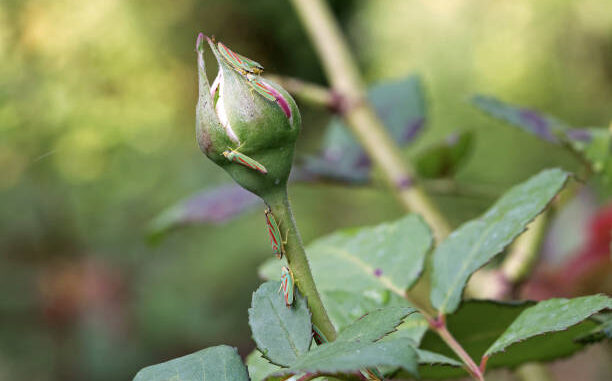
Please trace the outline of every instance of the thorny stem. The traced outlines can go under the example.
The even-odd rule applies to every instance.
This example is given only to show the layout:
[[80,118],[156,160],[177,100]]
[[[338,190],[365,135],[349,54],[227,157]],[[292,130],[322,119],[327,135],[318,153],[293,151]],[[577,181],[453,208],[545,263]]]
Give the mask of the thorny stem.
[[279,224],[283,238],[286,242],[284,245],[286,258],[294,277],[295,282],[303,296],[307,298],[308,306],[312,315],[312,321],[323,333],[330,341],[335,340],[336,334],[335,329],[330,320],[317,290],[303,245],[291,208],[287,193],[286,186],[282,190],[268,194],[263,198],[271,209]]
[[317,51],[333,90],[343,98],[342,110],[344,119],[373,161],[381,168],[386,181],[394,194],[405,207],[423,217],[432,228],[436,238],[440,240],[450,233],[449,224],[416,181],[412,167],[402,158],[399,148],[388,134],[366,97],[365,88],[349,49],[329,8],[322,0],[291,0]]

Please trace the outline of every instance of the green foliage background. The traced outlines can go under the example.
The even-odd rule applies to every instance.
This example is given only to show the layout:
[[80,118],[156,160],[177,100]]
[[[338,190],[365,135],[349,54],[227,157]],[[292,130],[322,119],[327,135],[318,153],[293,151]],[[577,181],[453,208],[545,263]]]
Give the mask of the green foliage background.
[[[194,136],[194,110],[196,99],[195,37],[199,31],[214,35],[237,51],[264,64],[268,73],[286,74],[325,83],[315,54],[288,2],[280,1],[9,0],[0,1],[0,380],[102,380],[130,378],[141,367],[222,342],[237,346],[244,355],[252,348],[246,312],[257,283],[256,266],[271,256],[261,213],[250,213],[224,225],[190,228],[172,234],[158,246],[147,245],[145,238],[146,224],[165,207],[200,189],[228,182],[229,177],[200,154]],[[381,2],[339,1],[332,2],[369,83],[420,72],[429,95],[428,129],[415,146],[424,146],[461,127],[476,131],[476,148],[458,179],[488,183],[501,190],[546,167],[562,165],[571,170],[577,165],[567,153],[534,137],[484,117],[467,103],[474,92],[494,94],[508,101],[543,110],[579,127],[608,125],[612,100],[612,3],[608,0],[565,1],[398,0]],[[305,242],[341,227],[372,224],[397,218],[402,214],[393,199],[382,191],[296,185],[290,191]],[[315,151],[328,116],[315,108],[302,105],[303,129],[297,155]],[[442,208],[455,224],[482,212],[493,199],[437,197]]]

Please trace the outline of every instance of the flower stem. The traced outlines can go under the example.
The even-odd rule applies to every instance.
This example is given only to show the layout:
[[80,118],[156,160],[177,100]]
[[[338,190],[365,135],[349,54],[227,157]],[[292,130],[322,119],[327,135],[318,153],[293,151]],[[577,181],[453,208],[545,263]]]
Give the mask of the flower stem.
[[321,0],[291,0],[316,49],[333,89],[342,99],[342,113],[346,122],[371,158],[381,169],[387,183],[393,193],[407,209],[422,215],[432,229],[436,237],[439,241],[450,233],[449,224],[416,181],[412,167],[403,158],[399,148],[389,135],[367,99],[364,86],[355,63],[338,25],[326,3]]
[[295,282],[302,295],[307,298],[309,308],[312,315],[312,322],[320,329],[327,339],[331,341],[335,340],[336,334],[335,329],[330,320],[317,290],[303,245],[291,208],[287,193],[286,187],[282,187],[282,189],[265,195],[264,200],[268,205],[279,223],[283,239],[287,241],[284,245],[286,258],[289,266],[293,274]]

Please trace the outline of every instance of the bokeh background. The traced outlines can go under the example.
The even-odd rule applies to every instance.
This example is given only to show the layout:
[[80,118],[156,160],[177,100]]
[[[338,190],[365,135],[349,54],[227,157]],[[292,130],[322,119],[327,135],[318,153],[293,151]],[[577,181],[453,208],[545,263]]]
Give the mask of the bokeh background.
[[[0,380],[128,380],[142,367],[222,342],[238,347],[243,356],[253,348],[245,314],[258,281],[256,267],[271,255],[260,211],[250,212],[224,224],[190,227],[173,232],[154,246],[147,242],[147,226],[161,211],[194,192],[231,181],[228,176],[199,153],[194,134],[196,91],[195,39],[198,32],[213,34],[237,51],[264,64],[268,73],[288,75],[326,84],[315,53],[289,3],[275,0],[230,1],[194,0],[0,0]],[[457,177],[466,184],[484,184],[496,193],[540,170],[554,165],[576,170],[578,164],[570,154],[520,131],[482,116],[467,101],[473,93],[492,93],[508,101],[543,110],[577,126],[607,126],[612,118],[612,2],[608,0],[561,1],[557,0],[437,0],[331,1],[368,83],[420,73],[428,96],[428,125],[413,149],[436,141],[459,128],[476,132],[475,149]],[[382,190],[294,184],[290,191],[299,225],[305,242],[342,227],[376,223],[398,217],[401,213],[394,200]],[[298,145],[298,155],[316,151],[329,115],[324,109],[302,105],[303,132]],[[479,214],[495,197],[456,197],[437,195],[436,200],[454,224]],[[608,191],[596,190],[589,196],[594,209],[606,202]],[[606,352],[596,352],[590,362],[606,363]]]

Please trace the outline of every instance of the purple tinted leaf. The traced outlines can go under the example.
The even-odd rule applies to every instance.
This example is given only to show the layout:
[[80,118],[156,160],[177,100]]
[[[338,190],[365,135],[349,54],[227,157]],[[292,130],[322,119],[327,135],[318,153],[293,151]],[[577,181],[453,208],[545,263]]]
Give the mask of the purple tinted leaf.
[[[328,126],[319,155],[304,158],[300,172],[299,179],[318,180],[329,180],[355,184],[364,183],[370,180],[371,161],[358,142],[340,118],[333,118]],[[411,76],[404,79],[377,84],[370,89],[368,96],[379,116],[394,139],[401,145],[405,145],[415,140],[424,127],[425,123],[425,102],[421,82],[417,76]]]
[[414,141],[423,128],[425,124],[425,118],[419,118],[411,121],[402,132],[402,136],[397,140],[401,143],[405,144]]
[[558,140],[554,137],[551,132],[551,128],[548,121],[534,111],[527,109],[522,109],[519,114],[522,122],[535,134],[548,141],[555,142]]
[[423,129],[425,124],[426,112],[424,93],[420,79],[416,74],[403,79],[379,83],[371,87],[368,93],[368,97],[378,114],[393,137],[400,145],[405,145],[413,141]]
[[328,181],[352,184],[354,185],[366,183],[370,181],[370,167],[360,168],[354,163],[342,163],[342,165],[335,165],[331,162],[317,157],[309,156],[303,159],[302,165],[297,172],[301,176],[294,176],[296,180],[305,182]]
[[258,203],[258,197],[237,185],[229,184],[199,192],[194,195],[183,200],[163,212],[151,222],[149,229],[150,235],[154,237],[158,236],[176,227],[194,224],[208,223],[217,224],[224,222],[244,212]]
[[589,143],[593,139],[593,135],[591,131],[587,129],[581,129],[577,128],[575,129],[568,129],[566,132],[566,136],[571,140],[576,142],[580,142]]
[[334,117],[330,122],[327,128],[324,139],[323,148],[319,156],[309,156],[304,158],[300,170],[301,174],[309,174],[311,179],[336,181],[354,184],[368,182],[371,164],[369,159],[349,130],[345,126],[340,118]]
[[558,133],[567,129],[567,125],[558,119],[537,112],[532,110],[505,103],[494,97],[481,95],[477,95],[473,97],[472,101],[476,107],[493,117],[499,119],[533,134],[544,140],[555,143],[559,143],[559,139],[556,137]]

